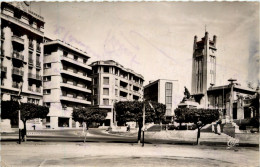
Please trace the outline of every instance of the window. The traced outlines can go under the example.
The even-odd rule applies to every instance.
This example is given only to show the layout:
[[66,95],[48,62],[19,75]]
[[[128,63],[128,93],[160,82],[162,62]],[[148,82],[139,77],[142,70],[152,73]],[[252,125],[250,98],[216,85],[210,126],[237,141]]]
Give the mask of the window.
[[83,59],[83,63],[86,64],[87,60],[85,59]]
[[118,89],[115,89],[115,95],[118,96]]
[[98,79],[96,78],[94,78],[94,84],[98,84]]
[[74,60],[78,60],[78,56],[74,55]]
[[172,83],[168,82],[166,82],[165,85],[165,93],[166,97],[165,100],[166,108],[166,112],[167,114],[171,114],[172,104]]
[[44,63],[44,69],[48,69],[51,68],[51,63]]
[[109,105],[109,99],[103,99],[103,105]]
[[105,85],[109,85],[109,77],[104,77],[103,80],[103,84]]
[[51,89],[44,89],[43,92],[43,94],[50,94],[51,93]]
[[51,81],[51,76],[44,76],[43,79],[44,83],[45,82]]
[[105,66],[104,69],[104,73],[109,73],[109,67]]
[[115,85],[118,86],[118,80],[119,79],[115,78]]
[[109,88],[103,88],[103,95],[109,95]]

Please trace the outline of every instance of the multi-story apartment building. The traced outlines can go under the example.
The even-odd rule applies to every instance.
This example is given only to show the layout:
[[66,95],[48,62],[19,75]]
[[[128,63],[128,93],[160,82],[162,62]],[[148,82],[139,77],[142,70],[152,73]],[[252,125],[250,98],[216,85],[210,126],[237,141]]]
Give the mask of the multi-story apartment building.
[[43,93],[44,105],[48,106],[51,109],[47,118],[47,124],[49,124],[50,128],[54,129],[66,127],[78,127],[78,123],[73,122],[71,114],[74,107],[88,107],[91,103],[91,79],[90,77],[92,68],[86,63],[90,57],[86,53],[63,42],[59,40],[52,41],[48,40],[44,45],[44,69],[43,84],[44,88]]
[[172,118],[174,114],[174,110],[177,106],[177,103],[179,103],[179,99],[176,97],[178,90],[178,81],[176,80],[169,80],[163,79],[159,79],[155,81],[151,81],[148,85],[144,86],[144,99],[149,101],[153,101],[167,105],[166,106],[166,112],[165,114],[166,118]]
[[17,94],[21,89],[21,102],[30,102],[42,105],[42,92],[43,58],[43,54],[44,18],[36,14],[29,10],[24,2],[20,2],[12,3],[2,2],[1,5],[1,74],[1,100],[18,100]]
[[142,75],[136,73],[132,70],[128,69],[124,67],[118,63],[112,60],[108,60],[106,61],[96,61],[91,64],[93,73],[92,76],[92,105],[98,108],[108,109],[109,111],[106,119],[105,126],[109,126],[113,123],[115,115],[113,111],[113,107],[114,103],[118,101],[135,100],[143,100],[143,83],[144,79]]

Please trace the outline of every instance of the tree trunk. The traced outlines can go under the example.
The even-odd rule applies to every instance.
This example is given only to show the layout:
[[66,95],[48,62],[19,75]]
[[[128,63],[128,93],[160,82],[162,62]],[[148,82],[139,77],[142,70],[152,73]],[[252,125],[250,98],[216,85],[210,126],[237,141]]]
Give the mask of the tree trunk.
[[86,141],[87,135],[88,133],[89,123],[86,122],[86,128],[84,140],[84,144]]
[[196,143],[198,146],[199,142],[200,134],[200,130],[199,125],[197,129],[198,129],[197,137],[197,141]]
[[27,140],[26,138],[27,134],[26,136],[27,132],[26,125],[26,120],[22,120],[24,125],[24,129],[22,139],[24,139],[25,143]]
[[141,138],[141,132],[142,126],[142,122],[138,122],[139,127],[138,134],[138,144],[140,144]]

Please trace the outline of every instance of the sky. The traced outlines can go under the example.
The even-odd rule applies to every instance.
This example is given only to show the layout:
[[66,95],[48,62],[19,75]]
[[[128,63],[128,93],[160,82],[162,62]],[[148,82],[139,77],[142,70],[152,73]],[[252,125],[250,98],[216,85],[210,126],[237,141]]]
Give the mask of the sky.
[[31,9],[45,18],[45,36],[54,39],[60,39],[70,44],[87,52],[90,57],[89,63],[99,60],[115,60],[127,68],[129,68],[143,75],[145,80],[144,85],[148,84],[150,80],[165,79],[178,80],[180,92],[184,92],[184,85],[190,90],[191,84],[192,57],[194,36],[197,35],[199,39],[203,37],[206,29],[211,40],[215,34],[217,37],[217,85],[227,84],[229,78],[235,78],[242,86],[246,86],[248,81],[257,84],[259,76],[259,4],[256,2],[98,2],[77,2],[73,3],[69,2],[65,3],[49,2],[31,2]]

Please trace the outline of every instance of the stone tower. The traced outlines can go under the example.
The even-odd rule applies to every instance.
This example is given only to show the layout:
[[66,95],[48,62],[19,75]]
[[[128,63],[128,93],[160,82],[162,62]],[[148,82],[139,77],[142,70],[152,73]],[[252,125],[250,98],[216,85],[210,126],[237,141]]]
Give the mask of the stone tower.
[[199,104],[206,108],[208,107],[207,90],[211,85],[215,85],[216,81],[216,51],[217,53],[216,44],[217,38],[214,34],[212,41],[209,37],[208,32],[205,32],[205,36],[199,41],[197,40],[197,36],[194,37],[193,55],[192,64],[192,82],[191,93],[195,99],[196,102],[201,103]]

